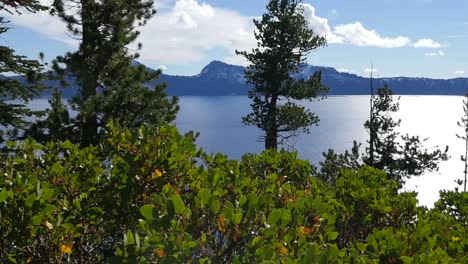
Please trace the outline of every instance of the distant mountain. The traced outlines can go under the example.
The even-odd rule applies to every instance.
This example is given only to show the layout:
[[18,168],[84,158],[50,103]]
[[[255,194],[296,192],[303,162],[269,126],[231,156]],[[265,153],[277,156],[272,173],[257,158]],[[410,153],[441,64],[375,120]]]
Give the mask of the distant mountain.
[[213,61],[203,68],[199,75],[191,76],[175,76],[163,74],[153,84],[164,82],[168,84],[167,91],[169,95],[188,96],[214,96],[237,95],[246,95],[249,89],[244,78],[244,67],[240,66],[231,65],[218,61]]
[[[194,76],[175,76],[162,74],[160,78],[151,84],[166,82],[168,85],[167,91],[169,95],[189,96],[213,96],[236,95],[246,95],[249,89],[245,83],[244,72],[245,68],[241,66],[231,65],[218,61],[213,61],[203,68],[202,72]],[[468,78],[444,79],[416,78],[404,77],[397,77],[393,78],[380,78],[374,79],[374,87],[383,86],[384,82],[388,84],[395,94],[406,95],[465,95],[468,90]],[[322,82],[330,88],[329,95],[364,95],[369,94],[369,78],[362,77],[354,74],[339,72],[335,68],[327,67],[315,66],[304,64],[299,73],[294,76],[297,78],[307,78],[317,71],[322,71]]]
[[[213,61],[203,68],[199,74],[192,76],[180,76],[161,74],[160,78],[148,84],[150,88],[156,84],[164,82],[168,84],[167,91],[169,95],[186,96],[217,96],[240,95],[247,95],[250,88],[246,83],[244,75],[245,67],[233,65],[218,61]],[[394,78],[380,78],[374,79],[374,87],[383,86],[384,82],[388,84],[395,94],[404,95],[465,95],[468,90],[468,78],[444,79],[417,78],[403,77],[396,77]],[[362,77],[354,74],[339,72],[335,69],[330,67],[315,66],[304,64],[295,76],[297,78],[307,78],[317,71],[322,71],[322,82],[330,88],[329,95],[364,95],[369,94],[369,78]],[[77,93],[77,86],[72,84],[70,88],[64,89],[63,93],[64,97],[69,98]],[[59,86],[58,82],[47,82],[48,85]],[[42,96],[48,98],[51,92],[47,90]],[[137,61],[134,65],[140,65]]]

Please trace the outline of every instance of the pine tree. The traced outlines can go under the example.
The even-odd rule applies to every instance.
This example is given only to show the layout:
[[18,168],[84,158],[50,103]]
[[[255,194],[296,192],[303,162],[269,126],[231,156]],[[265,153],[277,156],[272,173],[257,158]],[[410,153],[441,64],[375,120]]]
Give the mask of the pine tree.
[[326,44],[326,38],[314,35],[303,15],[302,0],[271,0],[267,6],[268,12],[263,15],[261,20],[253,20],[256,27],[255,36],[257,40],[257,47],[250,52],[244,51],[235,51],[239,55],[243,56],[251,63],[245,72],[247,81],[254,88],[249,92],[249,96],[253,101],[251,105],[253,112],[243,118],[243,124],[256,126],[264,132],[265,149],[275,149],[285,140],[301,132],[308,133],[308,127],[319,122],[319,118],[314,113],[292,101],[305,99],[312,100],[329,90],[321,84],[321,73],[317,72],[308,79],[295,80],[292,75],[298,72],[301,66],[305,61],[305,56],[312,51]]
[[344,169],[351,169],[355,170],[362,166],[361,157],[359,151],[361,145],[354,141],[351,150],[347,150],[343,153],[336,153],[333,149],[329,149],[328,152],[322,153],[324,160],[318,163],[320,168],[317,174],[317,178],[330,185],[334,186],[336,183],[336,179],[340,171]]
[[[26,118],[35,114],[27,107],[27,103],[31,100],[33,96],[38,95],[42,89],[40,82],[43,70],[42,66],[37,60],[31,60],[24,56],[17,54],[12,48],[5,46],[0,46],[0,143],[5,140],[3,129],[7,128],[12,129],[23,129],[27,127],[28,123]],[[40,3],[40,1],[1,1],[0,12],[6,12],[15,15],[21,15],[22,12],[35,12],[45,8]],[[0,36],[4,42],[8,43],[1,35],[5,34],[9,29],[7,20],[2,16],[0,16]],[[7,77],[4,75],[14,75],[15,77]],[[14,100],[14,102],[9,102],[9,100]]]
[[41,119],[32,124],[25,132],[23,137],[25,138],[29,137],[33,138],[40,143],[44,144],[51,141],[59,142],[59,141],[63,142],[67,140],[74,141],[78,141],[76,129],[72,123],[67,106],[63,103],[62,94],[59,89],[56,88],[53,93],[51,98],[48,100],[50,108],[45,111],[46,119]]
[[364,164],[386,171],[390,178],[398,181],[401,186],[405,183],[405,179],[414,176],[419,176],[425,172],[437,170],[439,161],[448,159],[448,147],[443,151],[436,149],[432,151],[425,149],[423,144],[428,139],[422,139],[417,136],[401,135],[396,130],[399,126],[402,120],[395,120],[391,115],[399,110],[399,102],[394,100],[391,89],[385,84],[383,88],[379,88],[376,95],[372,97],[371,118],[364,124],[370,135],[372,135],[368,144],[373,146],[373,153],[370,148],[366,148],[366,154],[363,158]]
[[121,73],[123,77],[119,85],[111,84],[110,89],[106,89],[91,100],[92,111],[99,113],[100,117],[99,122],[105,124],[112,120],[118,123],[121,127],[137,129],[142,125],[157,127],[167,124],[173,121],[179,108],[177,105],[178,99],[175,97],[168,99],[164,91],[167,85],[163,84],[156,85],[153,89],[149,89],[142,84],[157,77],[161,72],[160,70],[154,71],[149,71],[145,66],[141,65],[137,67],[128,67],[125,72]]
[[457,122],[458,126],[459,126],[464,129],[464,133],[461,135],[457,134],[456,136],[464,141],[465,145],[465,154],[461,155],[461,159],[464,163],[464,192],[466,192],[467,183],[468,165],[468,159],[467,161],[468,153],[468,93],[466,96],[465,94],[465,98],[463,101],[463,115],[460,121]]
[[[58,58],[54,63],[54,67],[58,72],[73,75],[80,87],[80,95],[74,99],[72,105],[79,113],[76,123],[80,126],[81,136],[81,144],[85,146],[98,143],[99,134],[108,119],[115,118],[131,127],[143,122],[150,126],[169,122],[173,120],[178,109],[177,104],[177,98],[167,99],[164,90],[160,87],[147,90],[146,83],[157,78],[160,72],[148,72],[144,67],[134,67],[134,60],[139,57],[139,53],[129,50],[128,45],[134,42],[139,34],[137,27],[143,26],[156,12],[153,8],[153,1],[147,0],[129,0],[125,1],[105,0],[54,0],[52,14],[56,14],[65,22],[70,33],[76,38],[80,40],[79,50]],[[136,117],[140,118],[138,123],[133,123]],[[65,69],[58,66],[65,63]]]

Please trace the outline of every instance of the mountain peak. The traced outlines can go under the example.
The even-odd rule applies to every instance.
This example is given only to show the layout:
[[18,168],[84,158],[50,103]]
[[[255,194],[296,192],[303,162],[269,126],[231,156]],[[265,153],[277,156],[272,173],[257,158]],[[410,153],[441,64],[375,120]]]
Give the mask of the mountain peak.
[[204,67],[199,75],[196,76],[196,77],[208,79],[224,79],[226,80],[234,78],[235,80],[240,81],[244,84],[244,67],[229,64],[216,60],[214,60]]
[[201,74],[206,73],[212,71],[216,71],[230,69],[237,69],[242,68],[244,67],[240,66],[228,64],[224,62],[216,60],[212,61],[208,64],[202,69]]

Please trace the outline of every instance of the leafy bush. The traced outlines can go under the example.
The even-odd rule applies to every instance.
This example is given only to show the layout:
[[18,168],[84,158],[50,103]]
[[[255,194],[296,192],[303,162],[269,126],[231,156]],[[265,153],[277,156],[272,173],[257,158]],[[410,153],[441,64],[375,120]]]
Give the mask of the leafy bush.
[[138,133],[121,130],[111,124],[107,140],[97,147],[81,148],[69,142],[42,145],[30,140],[20,143],[9,143],[10,151],[0,163],[0,263],[27,263],[234,263],[419,263],[424,262],[466,263],[468,251],[466,193],[441,192],[441,199],[432,210],[417,207],[416,193],[398,193],[398,182],[388,179],[384,173],[369,167],[340,170],[334,184],[330,185],[318,179],[316,169],[307,162],[297,158],[297,153],[268,151],[259,155],[246,154],[241,161],[228,160],[223,154],[209,155],[196,147],[193,134],[180,135],[174,127],[165,127],[153,132],[141,127]]

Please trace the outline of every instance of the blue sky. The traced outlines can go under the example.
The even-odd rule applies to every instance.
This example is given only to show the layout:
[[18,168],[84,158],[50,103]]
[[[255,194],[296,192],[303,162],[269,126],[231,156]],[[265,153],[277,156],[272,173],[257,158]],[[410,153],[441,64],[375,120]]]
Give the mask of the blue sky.
[[[371,63],[376,70],[375,75],[382,77],[402,76],[444,78],[468,77],[468,48],[466,44],[468,40],[468,1],[449,0],[304,0],[305,15],[316,34],[327,35],[329,45],[310,54],[307,61],[312,65],[330,66],[340,70],[368,76]],[[265,11],[266,0],[155,0],[158,13],[145,27],[140,29],[142,33],[139,40],[143,45],[141,61],[153,68],[162,67],[167,74],[192,75],[197,74],[211,60],[220,60],[234,64],[245,64],[242,58],[234,55],[234,49],[246,50],[255,46],[252,19],[261,16]],[[39,52],[45,52],[47,60],[77,48],[77,42],[68,37],[62,23],[49,15],[41,13],[10,17],[12,30],[0,40],[5,45],[11,45],[21,53],[35,58]]]

